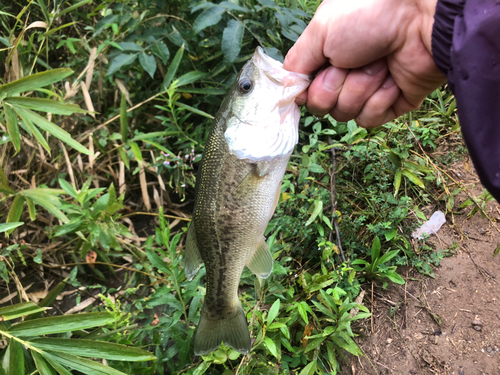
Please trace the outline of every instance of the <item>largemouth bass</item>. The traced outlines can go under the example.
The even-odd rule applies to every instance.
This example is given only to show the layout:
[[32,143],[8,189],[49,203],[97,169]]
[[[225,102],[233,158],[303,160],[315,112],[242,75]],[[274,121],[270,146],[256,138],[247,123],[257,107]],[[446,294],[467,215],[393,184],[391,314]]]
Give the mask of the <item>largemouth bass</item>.
[[196,201],[192,220],[187,234],[185,258],[185,273],[191,281],[204,262],[206,267],[206,294],[194,342],[195,355],[202,355],[217,349],[222,342],[245,354],[250,350],[251,342],[245,314],[238,297],[238,287],[242,271],[246,265],[257,277],[266,278],[272,273],[273,260],[264,237],[264,232],[278,202],[282,180],[290,156],[298,140],[298,126],[300,110],[293,100],[311,83],[308,76],[284,70],[279,62],[268,57],[259,46],[252,58],[243,67],[214,120],[206,145],[196,183]]

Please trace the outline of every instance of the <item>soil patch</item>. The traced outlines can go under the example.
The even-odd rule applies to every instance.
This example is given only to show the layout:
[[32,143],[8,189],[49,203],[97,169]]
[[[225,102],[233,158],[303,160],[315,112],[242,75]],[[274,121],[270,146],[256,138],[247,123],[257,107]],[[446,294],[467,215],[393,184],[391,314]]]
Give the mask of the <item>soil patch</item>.
[[[454,255],[444,259],[435,271],[435,278],[424,276],[413,269],[402,270],[407,282],[404,286],[392,285],[386,290],[376,285],[371,289],[367,290],[364,303],[372,308],[373,320],[364,322],[358,343],[367,356],[351,359],[346,374],[446,374],[467,375],[486,374],[491,375],[500,374],[500,255],[493,257],[495,250],[500,243],[500,233],[490,221],[478,213],[467,219],[467,213],[473,210],[471,205],[462,215],[446,216],[447,222],[436,235],[431,238],[437,250],[454,249]],[[483,188],[474,172],[463,161],[452,168],[456,177],[467,186],[474,197],[481,195]],[[500,205],[494,201],[486,204],[486,213],[500,223]],[[468,197],[464,192],[456,197],[456,208]]]

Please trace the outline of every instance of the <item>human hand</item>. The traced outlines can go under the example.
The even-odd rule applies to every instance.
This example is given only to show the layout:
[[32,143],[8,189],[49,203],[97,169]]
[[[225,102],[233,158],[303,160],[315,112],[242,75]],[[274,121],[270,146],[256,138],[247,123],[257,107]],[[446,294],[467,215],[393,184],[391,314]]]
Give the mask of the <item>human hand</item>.
[[434,63],[431,52],[431,38],[434,12],[437,0],[326,0],[321,4],[312,20],[285,58],[284,68],[291,71],[308,74],[313,74],[323,68],[313,81],[307,91],[296,99],[298,105],[306,104],[309,111],[319,116],[329,113],[338,121],[356,120],[359,125],[365,127],[375,127],[390,121],[404,113],[418,108],[428,94],[447,80]]

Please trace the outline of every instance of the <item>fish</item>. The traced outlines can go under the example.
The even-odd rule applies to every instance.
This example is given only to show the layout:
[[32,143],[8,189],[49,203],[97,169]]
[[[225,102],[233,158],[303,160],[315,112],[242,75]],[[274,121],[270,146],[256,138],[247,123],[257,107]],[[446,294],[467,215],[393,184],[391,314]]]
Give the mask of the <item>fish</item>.
[[244,355],[251,349],[251,340],[246,317],[238,296],[238,288],[242,272],[246,265],[258,278],[266,278],[272,273],[273,259],[265,240],[264,233],[278,203],[282,181],[291,154],[298,141],[298,125],[301,113],[295,101],[296,97],[307,88],[311,80],[307,75],[286,71],[279,62],[266,55],[262,48],[258,47],[252,57],[242,68],[222,104],[215,118],[207,140],[196,180],[196,198],[191,222],[187,232],[184,261],[185,274],[189,280],[193,279],[204,262],[206,270],[206,294],[194,340],[194,353],[200,356],[216,350],[222,342]]

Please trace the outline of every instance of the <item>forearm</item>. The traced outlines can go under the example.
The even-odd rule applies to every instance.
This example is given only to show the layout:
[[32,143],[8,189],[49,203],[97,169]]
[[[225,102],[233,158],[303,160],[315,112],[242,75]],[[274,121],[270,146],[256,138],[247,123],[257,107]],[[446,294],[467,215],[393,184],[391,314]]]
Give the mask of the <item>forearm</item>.
[[446,75],[451,89],[455,95],[463,136],[479,176],[483,184],[498,201],[500,201],[500,7],[495,0],[441,0],[437,3],[434,26],[432,33],[432,47],[433,57],[440,70]]

